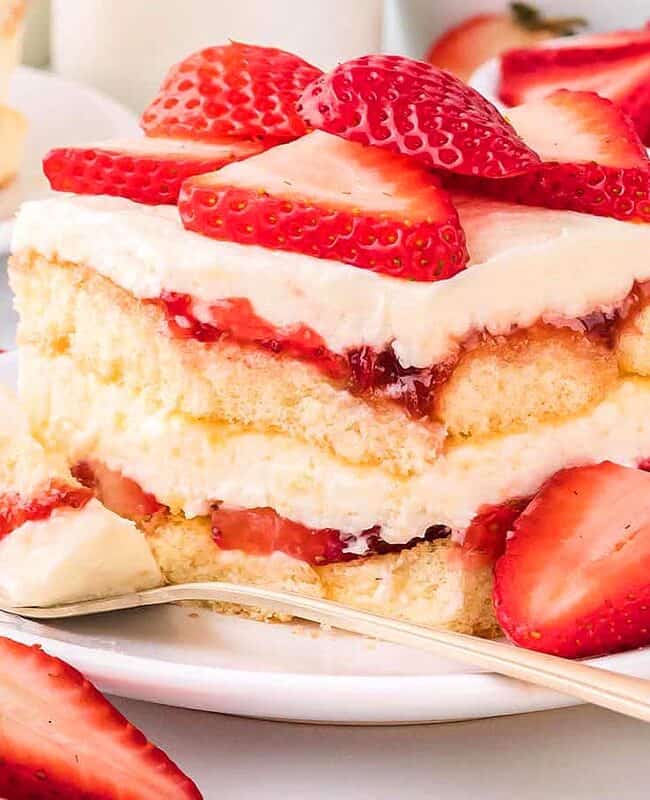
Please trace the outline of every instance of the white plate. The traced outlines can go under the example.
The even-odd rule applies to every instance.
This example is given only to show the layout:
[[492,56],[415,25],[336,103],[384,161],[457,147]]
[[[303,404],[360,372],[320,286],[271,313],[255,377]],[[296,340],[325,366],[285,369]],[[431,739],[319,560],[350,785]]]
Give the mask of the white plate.
[[49,149],[56,146],[72,145],[105,139],[138,135],[139,130],[135,115],[108,97],[90,88],[47,72],[26,67],[18,67],[12,76],[9,94],[9,104],[21,111],[27,117],[28,127],[24,159],[16,179],[7,189],[0,191],[0,252],[8,252],[13,216],[24,200],[42,197],[52,193],[41,169],[42,158]]
[[[429,654],[344,633],[328,632],[307,623],[290,625],[268,624],[191,608],[170,606],[123,612],[54,623],[40,624],[0,612],[0,635],[41,646],[79,668],[104,691],[115,695],[190,708],[271,719],[348,724],[406,724],[458,720],[527,712],[572,705],[576,702],[558,694],[487,673],[473,671]],[[592,662],[638,676],[650,677],[650,648],[600,659]],[[0,382],[16,385],[16,360],[14,352],[0,356]]]

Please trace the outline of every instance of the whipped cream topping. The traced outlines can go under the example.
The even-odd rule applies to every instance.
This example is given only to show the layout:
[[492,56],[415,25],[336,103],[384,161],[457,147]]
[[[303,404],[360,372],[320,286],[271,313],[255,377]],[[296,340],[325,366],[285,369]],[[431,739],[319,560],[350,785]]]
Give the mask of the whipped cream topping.
[[530,208],[460,197],[456,200],[471,256],[470,267],[448,280],[432,283],[408,282],[336,262],[288,252],[213,240],[184,230],[175,207],[141,205],[120,198],[64,195],[23,204],[15,226],[12,251],[34,250],[45,256],[87,265],[140,298],[158,298],[164,290],[189,294],[208,305],[218,299],[248,297],[256,313],[279,328],[304,323],[321,336],[330,350],[338,353],[367,344],[379,351],[391,343],[403,366],[425,367],[443,360],[468,335],[477,329],[500,335],[515,326],[526,327],[543,318],[575,318],[597,310],[607,311],[622,301],[636,282],[650,279],[650,227],[569,212]]
[[97,499],[93,499],[80,510],[65,508],[56,509],[49,518],[25,523],[0,540],[0,596],[5,603],[18,606],[42,606],[126,593],[153,587],[162,584],[162,577],[145,539],[132,522],[121,518],[104,508]]
[[[435,524],[448,525],[459,537],[482,505],[533,494],[546,479],[561,468],[609,459],[632,466],[650,455],[650,380],[625,379],[606,400],[586,414],[526,431],[453,446],[414,477],[399,477],[380,466],[353,466],[318,448],[276,433],[262,433],[188,417],[161,407],[156,410],[142,395],[136,396],[117,384],[103,384],[90,374],[81,375],[70,357],[49,359],[32,352],[21,352],[21,380],[31,413],[43,434],[66,443],[72,459],[96,458],[133,479],[161,502],[189,516],[208,514],[210,501],[219,500],[238,507],[271,507],[281,515],[316,529],[334,528],[353,535],[380,524],[384,540],[403,544]],[[30,387],[46,371],[49,382],[30,399]]]

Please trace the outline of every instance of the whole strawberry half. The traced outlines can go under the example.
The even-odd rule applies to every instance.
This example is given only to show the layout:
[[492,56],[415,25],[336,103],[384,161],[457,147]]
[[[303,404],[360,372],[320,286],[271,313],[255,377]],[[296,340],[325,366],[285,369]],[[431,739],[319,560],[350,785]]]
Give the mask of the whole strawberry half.
[[311,126],[353,141],[373,145],[412,157],[427,166],[462,174],[495,177],[522,173],[539,162],[539,158],[517,135],[513,128],[488,101],[453,75],[428,64],[400,56],[369,55],[343,63],[308,86],[301,98],[299,110]]
[[568,210],[631,221],[650,222],[650,160],[630,120],[618,106],[594,93],[559,90],[550,96],[529,102],[510,111],[511,122],[525,141],[541,155],[543,163],[525,174],[499,180],[476,180],[456,181],[456,185],[516,203]]
[[218,169],[226,164],[246,158],[263,150],[264,146],[257,142],[224,139],[219,143],[205,144],[161,138],[157,139],[144,137],[140,139],[108,142],[95,145],[52,149],[43,160],[43,170],[53,189],[81,194],[102,194],[120,196],[142,203],[153,204],[176,204],[182,182],[188,177]]
[[179,209],[185,227],[212,238],[282,250],[339,261],[392,276],[425,281],[445,279],[462,270],[468,258],[463,234],[455,207],[435,176],[411,159],[316,131],[291,143],[275,147],[255,157],[185,181],[179,200]]
[[502,56],[500,82],[498,91],[500,99],[507,105],[518,105],[544,96],[560,88],[595,92],[615,102],[630,116],[640,137],[646,144],[650,144],[650,29],[646,28],[636,31],[624,31],[577,38],[567,45],[513,49]]
[[650,644],[650,473],[604,461],[600,464],[562,470],[550,479],[515,522],[505,552],[496,564],[494,598],[498,621],[508,637],[521,646],[566,657],[583,657],[615,652]]
[[279,49],[233,42],[227,45],[207,48],[191,55],[173,67],[166,77],[157,96],[142,114],[141,125],[147,135],[194,139],[206,142],[219,141],[223,136],[288,141],[305,134],[306,127],[295,107],[301,91],[322,72],[297,56]]
[[116,710],[79,672],[59,659],[49,656],[38,647],[29,647],[5,638],[0,638],[0,797],[10,800],[200,800],[201,795],[195,784],[176,767],[165,754],[153,745]]

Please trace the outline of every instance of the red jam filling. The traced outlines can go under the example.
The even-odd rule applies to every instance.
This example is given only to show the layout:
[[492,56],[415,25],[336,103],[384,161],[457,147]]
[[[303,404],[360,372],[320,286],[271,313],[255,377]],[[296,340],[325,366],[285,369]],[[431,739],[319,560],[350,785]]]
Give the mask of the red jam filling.
[[[285,356],[312,364],[331,379],[339,382],[353,394],[387,398],[403,406],[410,415],[416,419],[431,416],[437,389],[448,380],[460,357],[459,351],[443,362],[425,368],[403,367],[391,346],[379,351],[369,346],[352,347],[344,354],[337,354],[328,349],[322,337],[303,323],[280,328],[276,327],[256,314],[250,301],[244,298],[232,298],[201,306],[202,322],[195,312],[196,301],[189,295],[164,291],[159,300],[152,301],[163,307],[172,336],[209,343],[228,338],[242,344],[260,347],[280,356]],[[613,346],[618,323],[649,293],[646,285],[636,286],[621,305],[610,312],[595,312],[584,317],[571,320],[544,321],[556,327],[568,327],[604,342],[609,347]],[[481,333],[468,337],[465,347],[481,340]]]
[[282,517],[270,508],[236,509],[219,506],[212,510],[212,533],[215,543],[223,550],[239,549],[250,555],[267,556],[275,552],[281,552],[315,566],[351,560],[364,556],[389,553],[411,548],[423,540],[431,541],[436,538],[443,538],[449,534],[448,529],[441,526],[435,526],[429,529],[423,538],[413,539],[406,544],[395,545],[387,543],[380,538],[378,526],[357,535],[347,534],[335,529],[313,529]]
[[109,469],[99,461],[85,461],[79,463],[72,469],[72,473],[76,479],[102,502],[104,506],[120,516],[135,520],[150,516],[164,508],[153,495],[144,491],[137,482],[125,476],[121,472]]
[[8,493],[0,496],[0,538],[4,537],[28,521],[35,521],[47,519],[58,508],[82,509],[92,497],[93,493],[86,488],[73,486],[57,481],[53,481],[38,494],[28,499],[24,498],[19,493]]
[[403,367],[391,347],[379,352],[368,346],[351,349],[344,355],[332,353],[318,334],[302,323],[284,328],[277,328],[256,314],[249,300],[242,298],[230,298],[209,306],[210,322],[202,322],[194,314],[194,299],[189,295],[165,292],[159,301],[164,309],[170,331],[178,338],[191,338],[208,344],[228,337],[240,343],[254,345],[314,365],[330,378],[341,382],[354,394],[369,394],[378,393],[402,404],[412,416],[418,418],[430,415],[436,387],[447,379],[453,366],[447,362],[428,368]]

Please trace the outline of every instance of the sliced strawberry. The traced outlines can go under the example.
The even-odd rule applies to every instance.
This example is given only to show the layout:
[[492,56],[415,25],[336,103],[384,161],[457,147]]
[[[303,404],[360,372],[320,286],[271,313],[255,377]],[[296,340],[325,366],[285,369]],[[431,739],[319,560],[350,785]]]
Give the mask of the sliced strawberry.
[[143,490],[137,482],[123,475],[118,471],[110,469],[100,461],[82,461],[71,470],[75,478],[86,487],[94,490],[97,497],[108,509],[121,516],[135,520],[150,516],[164,508],[153,495]]
[[135,728],[76,670],[59,659],[49,656],[37,646],[31,647],[0,637],[0,742],[0,796],[9,800],[182,800],[200,800],[201,795],[195,784],[160,750],[153,745]]
[[43,160],[43,169],[53,189],[81,194],[104,194],[125,197],[141,203],[156,204],[176,204],[182,182],[188,177],[218,169],[226,164],[243,159],[262,151],[264,147],[257,142],[228,140],[208,145],[167,139],[143,139],[110,142],[83,147],[57,148],[50,151]]
[[310,125],[352,141],[370,144],[412,157],[427,166],[463,174],[496,177],[523,172],[540,162],[538,156],[525,145],[492,104],[452,75],[431,65],[400,56],[372,55],[348,61],[314,81],[303,94],[298,108]]
[[448,537],[450,530],[443,526],[431,526],[422,537],[414,538],[404,544],[392,544],[381,539],[379,526],[374,527],[355,535],[332,529],[313,529],[278,515],[271,507],[242,509],[230,508],[219,505],[213,509],[211,517],[213,538],[218,547],[224,550],[240,550],[250,555],[265,556],[280,552],[315,566],[351,560],[368,555],[385,554],[415,547],[419,543]]
[[499,97],[507,105],[516,105],[542,97],[560,88],[595,92],[613,101],[630,115],[642,140],[650,144],[650,28],[637,31],[626,31],[576,39],[569,45],[512,50],[502,56]]
[[426,61],[453,73],[463,80],[467,80],[480,65],[508,49],[528,47],[552,37],[570,35],[587,23],[581,18],[544,18],[537,9],[524,3],[511,3],[508,13],[484,13],[471,16],[447,31],[433,43],[426,57]]
[[26,522],[47,519],[57,508],[68,508],[79,509],[85,506],[92,497],[92,493],[86,488],[60,481],[53,481],[32,497],[27,498],[15,493],[0,495],[0,539]]
[[650,473],[604,461],[597,465],[564,469],[550,479],[514,524],[512,537],[507,541],[506,551],[496,565],[494,599],[498,622],[510,638],[519,645],[567,657],[582,657],[608,653],[650,644]]
[[411,159],[316,132],[294,142],[271,149],[247,161],[184,182],[178,206],[186,228],[214,238],[296,252],[320,258],[332,259],[397,277],[430,281],[449,277],[462,269],[467,261],[464,237],[455,208],[435,177]]
[[462,546],[465,551],[482,555],[492,563],[503,554],[506,544],[506,537],[516,519],[530,502],[530,498],[517,498],[500,504],[482,506],[465,531]]
[[165,136],[219,143],[222,137],[257,138],[279,142],[291,140],[305,134],[306,127],[295,107],[301,91],[322,72],[293,54],[274,48],[232,42],[228,45],[207,48],[191,55],[172,68],[163,83],[158,95],[142,115],[141,124],[148,136]]
[[511,110],[510,119],[522,138],[541,155],[545,163],[526,174],[494,181],[469,179],[462,184],[466,187],[511,202],[575,211],[625,220],[650,222],[650,160],[631,122],[616,105],[594,93],[560,90],[545,98],[536,100]]
[[235,549],[241,550],[251,555],[270,555],[274,552],[282,552],[294,558],[315,565],[344,560],[344,543],[338,531],[330,529],[311,529],[303,525],[280,516],[272,508],[233,509],[221,506],[212,511],[212,526],[213,538],[219,547],[226,550]]

